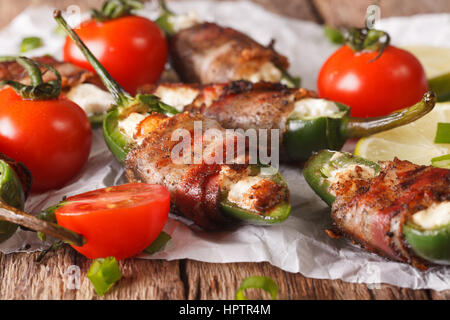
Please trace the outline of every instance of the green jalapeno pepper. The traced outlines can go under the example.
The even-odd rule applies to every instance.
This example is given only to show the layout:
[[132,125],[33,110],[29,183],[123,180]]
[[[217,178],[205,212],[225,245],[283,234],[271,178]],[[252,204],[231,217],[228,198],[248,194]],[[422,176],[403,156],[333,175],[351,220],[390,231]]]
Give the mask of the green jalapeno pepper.
[[[291,206],[290,202],[286,201],[281,203],[267,212],[263,215],[256,214],[253,211],[241,208],[235,204],[227,200],[227,194],[223,194],[221,203],[220,203],[222,210],[232,216],[242,221],[246,221],[248,223],[258,225],[265,225],[276,224],[282,222],[288,218],[291,211]],[[271,180],[282,186],[287,189],[288,187],[281,173],[277,172],[276,174],[270,177]],[[259,174],[262,168],[258,166],[253,166],[252,170],[255,174]]]
[[[25,201],[25,194],[23,189],[22,184],[19,178],[11,166],[4,160],[0,160],[0,201],[2,201],[9,205],[21,210],[23,210]],[[18,226],[14,224],[10,223],[6,221],[0,221],[0,243],[3,242],[12,236],[16,230]]]
[[[333,171],[346,168],[352,165],[358,165],[367,166],[374,169],[374,176],[378,175],[380,171],[380,166],[376,163],[353,155],[349,153],[322,150],[312,156],[303,169],[303,174],[307,182],[316,193],[330,206],[334,203],[335,197],[329,190],[331,183],[330,179]],[[408,244],[416,255],[432,263],[439,264],[450,264],[450,224],[439,226],[433,229],[426,230],[414,223],[409,219],[403,226],[403,233]]]
[[313,152],[324,149],[340,150],[345,143],[350,138],[359,138],[398,127],[414,121],[420,118],[429,112],[434,108],[436,101],[435,96],[433,92],[427,92],[421,101],[411,107],[398,111],[386,116],[370,118],[356,118],[349,116],[350,107],[337,103],[340,112],[332,116],[306,117],[298,117],[294,111],[288,118],[283,139],[284,154],[292,161],[306,161]]
[[[116,103],[108,113],[103,123],[103,131],[105,140],[110,150],[123,165],[126,158],[131,149],[135,146],[135,142],[122,132],[119,128],[119,121],[125,118],[133,112],[147,114],[155,112],[170,116],[180,113],[177,109],[162,102],[157,96],[144,94],[133,97],[124,90],[109,74],[80,39],[73,30],[69,27],[59,11],[55,11],[55,19],[68,36],[76,43],[114,98]],[[286,182],[280,173],[276,173],[271,179],[281,185],[286,191],[286,199],[269,212],[263,214],[242,208],[226,200],[226,195],[222,195],[222,200],[220,205],[224,212],[233,216],[239,220],[252,224],[272,224],[284,221],[289,217],[291,210],[289,199],[289,193]],[[260,172],[262,166],[258,165],[250,165],[251,171],[256,174]]]
[[303,169],[303,174],[307,182],[317,195],[319,195],[330,207],[335,200],[335,196],[329,192],[329,190],[331,183],[330,179],[333,171],[345,168],[354,165],[361,165],[371,167],[377,175],[380,171],[380,166],[376,163],[354,155],[349,153],[326,150],[323,150],[314,154],[308,161]]
[[45,233],[67,241],[73,243],[81,244],[84,238],[70,231],[55,224],[54,212],[58,206],[52,207],[45,211],[46,215],[45,219],[38,218],[27,214],[23,212],[25,201],[30,191],[32,182],[31,174],[25,166],[1,154],[0,155],[0,243],[6,240],[13,235],[19,225],[32,230],[41,231]]
[[450,73],[449,73],[433,78],[429,80],[429,84],[430,90],[434,91],[436,93],[437,97],[437,101],[440,102],[450,101]]
[[403,233],[405,236],[406,240],[416,254],[426,260],[438,264],[450,265],[450,224],[432,229],[428,230],[424,229],[408,220],[403,227]]

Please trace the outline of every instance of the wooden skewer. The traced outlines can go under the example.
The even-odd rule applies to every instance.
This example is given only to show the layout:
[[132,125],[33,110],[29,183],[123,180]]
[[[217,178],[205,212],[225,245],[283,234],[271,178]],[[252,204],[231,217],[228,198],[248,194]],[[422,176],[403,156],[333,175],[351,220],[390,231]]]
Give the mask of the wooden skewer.
[[0,221],[5,221],[13,223],[45,234],[64,241],[76,246],[83,246],[86,242],[86,238],[83,236],[70,230],[51,222],[44,221],[15,208],[8,205],[0,200]]

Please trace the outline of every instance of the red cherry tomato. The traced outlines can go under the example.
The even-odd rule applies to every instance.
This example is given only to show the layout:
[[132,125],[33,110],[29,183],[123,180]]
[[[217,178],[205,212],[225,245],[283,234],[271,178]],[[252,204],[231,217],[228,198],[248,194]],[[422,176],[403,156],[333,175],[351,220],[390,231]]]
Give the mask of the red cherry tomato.
[[[158,81],[164,69],[168,53],[167,43],[164,34],[155,23],[145,18],[136,16],[128,16],[104,22],[99,22],[91,20],[83,23],[75,31],[100,62],[120,85],[131,94],[135,95],[138,88],[146,84],[153,84]],[[78,48],[68,37],[64,46],[64,59],[80,67],[93,71],[92,67]]]
[[320,72],[318,80],[318,89],[320,97],[343,103],[351,107],[351,115],[358,117],[372,117],[386,115],[396,110],[410,106],[420,101],[424,94],[428,89],[428,82],[422,65],[413,55],[406,51],[389,45],[377,60],[373,61],[379,52],[354,52],[348,45],[344,45],[328,58]]
[[77,175],[88,159],[92,142],[92,129],[86,114],[78,105],[64,98],[40,101],[24,100],[11,88],[7,87],[0,91],[0,152],[25,164],[32,174],[33,178],[33,185],[32,190],[40,192],[60,187],[64,185]]
[[94,191],[68,198],[63,206],[55,212],[58,224],[64,227],[83,235],[87,241],[82,247],[73,247],[78,251],[90,259],[102,258],[114,256],[117,260],[131,257],[143,251],[158,237],[167,221],[170,207],[170,198],[168,190],[164,186],[133,183]]

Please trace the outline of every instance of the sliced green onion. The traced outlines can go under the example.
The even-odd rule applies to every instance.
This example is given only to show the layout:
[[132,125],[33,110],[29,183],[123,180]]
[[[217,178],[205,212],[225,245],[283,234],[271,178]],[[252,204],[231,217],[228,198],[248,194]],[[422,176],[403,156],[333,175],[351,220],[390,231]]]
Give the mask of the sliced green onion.
[[433,166],[439,168],[450,169],[450,154],[439,157],[433,158],[431,161]]
[[244,295],[244,291],[251,288],[264,290],[270,294],[273,300],[277,299],[278,292],[279,290],[278,286],[275,281],[268,277],[262,276],[252,276],[254,277],[249,277],[243,280],[235,296],[236,300],[248,300],[246,296]]
[[450,144],[450,123],[438,123],[437,131],[435,140],[434,142],[438,144]]
[[101,296],[105,294],[117,281],[121,279],[122,273],[119,267],[117,260],[113,257],[106,258],[102,258],[94,260],[87,274],[88,279],[90,280],[93,285],[97,295]]
[[22,40],[20,48],[20,52],[23,53],[39,48],[43,46],[43,41],[41,38],[37,37],[27,37]]
[[324,28],[324,33],[327,38],[334,44],[344,44],[345,42],[345,38],[341,31],[337,28],[336,28],[326,25]]
[[161,233],[155,241],[148,247],[144,250],[144,252],[149,254],[153,254],[162,250],[171,239],[171,236],[168,234],[164,232],[161,232]]

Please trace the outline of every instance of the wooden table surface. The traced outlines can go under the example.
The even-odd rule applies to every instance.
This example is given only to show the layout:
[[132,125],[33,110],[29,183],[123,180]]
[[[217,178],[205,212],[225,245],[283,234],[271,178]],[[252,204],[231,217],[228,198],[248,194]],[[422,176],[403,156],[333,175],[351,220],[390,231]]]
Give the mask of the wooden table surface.
[[[414,290],[395,287],[390,285],[382,285],[378,288],[369,288],[364,284],[352,284],[337,280],[322,280],[306,278],[300,274],[287,273],[267,263],[248,263],[212,264],[186,260],[168,262],[131,259],[120,263],[124,276],[115,289],[101,299],[233,299],[236,290],[245,277],[256,275],[264,275],[272,277],[280,287],[279,299],[450,299],[450,291],[438,292],[430,290]],[[85,275],[91,262],[70,248],[65,248],[55,254],[51,254],[43,263],[34,262],[38,253],[29,254],[23,253],[6,255],[0,254],[0,299],[98,299]],[[296,18],[337,25],[362,25],[366,7],[376,1],[362,0],[253,0],[270,10]],[[450,0],[381,0],[382,17],[432,12],[450,12]],[[82,9],[99,5],[103,0],[1,0],[0,5],[0,28],[8,24],[11,19],[30,4],[49,4],[64,9],[73,4],[81,5]],[[81,275],[78,289],[71,288],[71,274],[77,270],[74,266],[80,267]],[[248,296],[255,299],[267,298],[265,293],[250,290]]]

